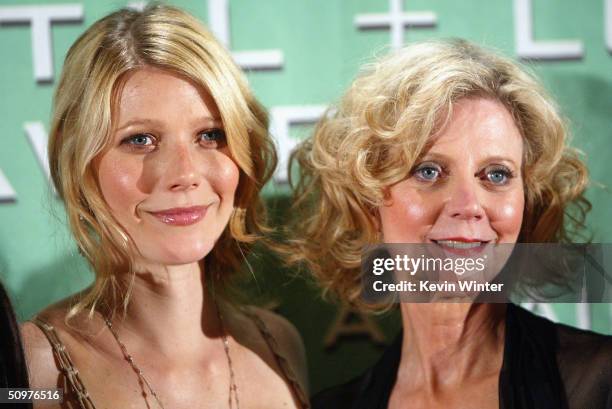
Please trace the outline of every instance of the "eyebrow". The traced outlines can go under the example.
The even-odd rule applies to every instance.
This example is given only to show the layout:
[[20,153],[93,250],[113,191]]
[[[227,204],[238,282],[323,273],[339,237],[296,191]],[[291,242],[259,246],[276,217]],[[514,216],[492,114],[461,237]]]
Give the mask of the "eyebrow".
[[196,123],[204,122],[211,123],[212,125],[220,127],[223,126],[223,121],[220,119],[222,118],[214,117],[204,117],[199,120],[196,121]]
[[[508,157],[500,155],[491,155],[493,156],[488,156],[484,158],[485,159],[479,162],[507,162],[518,168],[519,166],[514,160]],[[452,162],[453,160],[452,158],[442,153],[434,152],[428,152],[423,155],[420,160],[436,159],[448,162]]]
[[145,119],[135,118],[123,124],[115,130],[120,131],[131,126],[138,125],[157,125],[161,122],[153,119]]
[[[131,126],[140,125],[158,126],[164,123],[163,122],[155,119],[145,118],[134,118],[127,122],[116,128],[116,131],[119,132]],[[205,116],[193,122],[197,123],[208,122],[215,126],[221,126],[224,124],[220,118],[214,117]]]

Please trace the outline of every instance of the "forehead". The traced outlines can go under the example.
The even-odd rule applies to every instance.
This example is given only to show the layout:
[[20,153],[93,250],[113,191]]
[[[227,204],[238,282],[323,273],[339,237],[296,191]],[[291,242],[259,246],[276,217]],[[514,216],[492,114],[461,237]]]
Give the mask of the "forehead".
[[151,67],[143,67],[127,73],[118,91],[115,110],[120,121],[151,112],[171,114],[175,113],[187,116],[191,114],[196,115],[203,115],[218,118],[219,114],[217,106],[213,99],[207,91],[187,78],[167,70]]
[[442,153],[455,152],[478,152],[490,155],[507,155],[517,157],[522,156],[523,138],[511,114],[501,102],[493,99],[481,97],[477,98],[464,98],[454,104],[451,116],[443,128],[431,138],[429,151]]

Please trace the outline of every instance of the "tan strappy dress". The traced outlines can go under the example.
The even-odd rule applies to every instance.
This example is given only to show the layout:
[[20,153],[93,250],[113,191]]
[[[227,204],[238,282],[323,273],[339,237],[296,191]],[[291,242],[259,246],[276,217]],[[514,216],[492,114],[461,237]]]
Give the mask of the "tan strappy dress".
[[[64,377],[64,386],[66,393],[68,388],[74,394],[75,402],[67,402],[68,407],[76,409],[97,409],[80,377],[78,370],[75,366],[66,347],[61,341],[54,327],[49,323],[39,317],[33,317],[32,322],[41,329],[51,344],[53,351]],[[254,322],[275,358],[283,377],[288,384],[299,404],[301,409],[310,409],[310,405],[308,397],[302,388],[297,378],[288,361],[280,351],[278,344],[265,323],[256,313],[247,308],[240,309]],[[73,405],[78,403],[78,407]]]

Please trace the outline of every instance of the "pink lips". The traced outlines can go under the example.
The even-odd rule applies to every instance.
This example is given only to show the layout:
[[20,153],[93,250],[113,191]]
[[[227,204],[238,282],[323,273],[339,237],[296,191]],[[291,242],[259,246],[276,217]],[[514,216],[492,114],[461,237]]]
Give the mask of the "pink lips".
[[194,224],[201,220],[206,213],[207,207],[203,206],[191,206],[193,207],[173,208],[155,212],[149,212],[162,222],[166,224],[177,226],[186,226]]

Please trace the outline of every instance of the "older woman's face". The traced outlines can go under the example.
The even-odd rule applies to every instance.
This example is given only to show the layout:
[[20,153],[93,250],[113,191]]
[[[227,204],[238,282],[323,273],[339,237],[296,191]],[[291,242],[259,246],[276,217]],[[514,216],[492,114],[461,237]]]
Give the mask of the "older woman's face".
[[95,162],[102,194],[115,217],[133,240],[141,254],[137,259],[142,262],[169,265],[185,264],[199,260],[209,253],[227,224],[231,213],[240,170],[230,157],[220,116],[214,101],[210,95],[186,79],[169,72],[146,67],[129,74],[120,96],[116,128],[110,149],[99,156]]
[[433,138],[431,147],[417,162],[408,178],[389,188],[389,199],[379,210],[382,235],[386,243],[436,243],[445,247],[461,246],[461,242],[480,242],[515,243],[521,227],[524,205],[524,193],[521,166],[523,151],[522,138],[510,114],[500,102],[483,98],[466,98],[455,104],[452,116],[447,126]]

